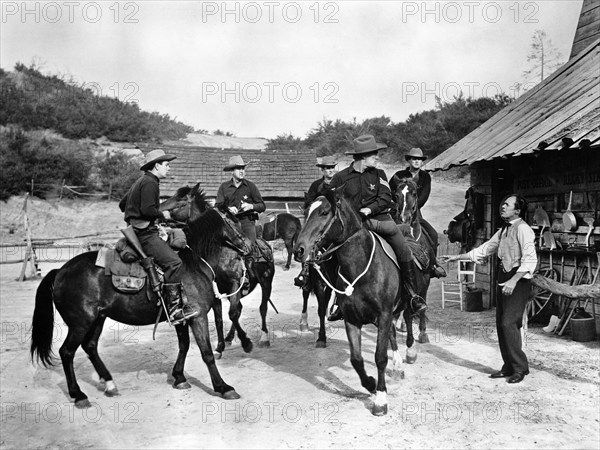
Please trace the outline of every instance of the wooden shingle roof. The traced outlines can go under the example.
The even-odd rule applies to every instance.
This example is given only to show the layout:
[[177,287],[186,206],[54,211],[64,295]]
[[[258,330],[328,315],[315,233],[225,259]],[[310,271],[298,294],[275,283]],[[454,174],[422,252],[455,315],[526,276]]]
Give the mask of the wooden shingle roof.
[[231,172],[223,172],[223,168],[227,165],[229,157],[240,154],[247,165],[246,170],[246,178],[256,184],[264,198],[291,198],[302,199],[310,184],[322,175],[316,165],[316,156],[314,150],[308,150],[304,151],[243,149],[239,148],[228,149],[211,147],[201,147],[175,143],[161,144],[138,145],[144,154],[155,148],[162,148],[167,153],[177,156],[171,163],[171,170],[168,177],[161,181],[161,195],[173,195],[178,188],[186,185],[191,186],[199,182],[209,197],[215,197],[221,183],[231,178]]
[[[427,170],[445,170],[457,165],[469,165],[479,161],[487,161],[497,158],[511,156],[518,156],[540,151],[560,150],[564,148],[578,148],[579,144],[596,146],[600,145],[600,40],[597,41],[571,59],[551,76],[507,106],[475,130],[428,163]],[[570,138],[573,142],[569,145],[564,145],[563,138]],[[542,150],[538,147],[542,141],[546,144]]]

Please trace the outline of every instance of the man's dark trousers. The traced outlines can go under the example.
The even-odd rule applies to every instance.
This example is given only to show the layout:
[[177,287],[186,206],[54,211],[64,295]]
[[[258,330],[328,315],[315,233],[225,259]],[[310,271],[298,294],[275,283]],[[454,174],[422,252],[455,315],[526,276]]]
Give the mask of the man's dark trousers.
[[[499,293],[496,308],[496,321],[499,345],[501,353],[504,363],[501,371],[508,374],[516,373],[518,372],[523,373],[529,371],[528,361],[526,356],[522,349],[522,340],[521,336],[522,320],[523,314],[530,294],[531,286],[531,280],[522,278],[518,282],[513,292],[509,297]],[[498,282],[502,283],[510,279],[517,270],[517,268],[512,269],[509,273],[505,272],[500,264],[498,271]]]
[[154,258],[155,263],[159,265],[164,271],[165,283],[180,283],[182,278],[182,261],[174,250],[163,240],[158,236],[158,228],[152,225],[144,229],[134,229],[144,251],[150,256]]

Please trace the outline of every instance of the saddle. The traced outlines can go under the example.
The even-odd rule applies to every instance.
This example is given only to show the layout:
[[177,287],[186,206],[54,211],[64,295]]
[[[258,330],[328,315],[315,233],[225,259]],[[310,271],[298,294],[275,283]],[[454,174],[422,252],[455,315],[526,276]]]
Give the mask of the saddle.
[[[424,246],[417,241],[410,234],[405,236],[406,240],[414,261],[421,271],[428,267],[429,267],[430,257]],[[399,267],[396,256],[391,246],[383,237],[376,233],[373,233],[377,238],[387,256]]]
[[266,262],[268,263],[273,262],[273,253],[271,248],[269,244],[263,239],[257,238],[255,242],[252,247],[251,252],[248,256],[256,262]]
[[[129,246],[125,238],[121,238],[116,244],[114,249],[104,247],[99,250],[95,265],[104,268],[106,276],[111,276],[113,287],[118,291],[124,293],[131,294],[139,292],[146,284],[147,273],[140,263],[140,257],[134,249]],[[187,243],[184,232],[179,229],[172,229],[168,231],[168,237],[167,241],[172,248],[177,251],[186,247]],[[163,281],[162,272],[159,267],[155,265],[161,281]],[[149,301],[152,296],[150,295],[151,289],[148,289]]]

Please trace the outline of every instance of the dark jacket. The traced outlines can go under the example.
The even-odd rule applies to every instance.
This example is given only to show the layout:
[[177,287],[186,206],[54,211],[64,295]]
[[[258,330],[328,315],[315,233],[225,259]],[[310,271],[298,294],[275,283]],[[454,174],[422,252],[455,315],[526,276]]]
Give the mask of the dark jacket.
[[132,225],[137,228],[146,228],[154,223],[155,219],[162,218],[163,214],[159,211],[160,197],[159,179],[150,172],[146,172],[137,180],[136,180],[127,193],[121,200],[119,204],[121,211],[125,213],[124,218],[127,223]]
[[424,171],[422,169],[418,171],[418,177],[414,179],[408,167],[407,169],[396,172],[390,181],[390,187],[392,192],[395,192],[398,186],[395,177],[402,178],[411,178],[415,181],[417,185],[418,203],[419,208],[423,207],[427,201],[430,195],[431,189],[431,177],[428,172]]
[[305,197],[304,210],[318,197],[324,194],[325,192],[331,185],[325,183],[325,178],[323,177],[314,181],[311,185]]
[[376,168],[368,168],[362,173],[355,171],[352,163],[350,166],[334,175],[330,185],[332,189],[345,185],[344,192],[344,196],[349,200],[353,207],[357,212],[362,208],[370,208],[372,212],[369,217],[378,220],[385,220],[389,218],[388,214],[392,201],[391,191],[384,171]]
[[231,178],[230,180],[221,184],[218,190],[215,202],[215,206],[221,209],[227,208],[234,206],[240,210],[242,201],[253,204],[253,210],[242,212],[237,214],[237,218],[248,218],[254,221],[258,213],[263,213],[266,209],[265,204],[257,187],[251,182],[245,179],[242,180],[240,186],[236,188]]

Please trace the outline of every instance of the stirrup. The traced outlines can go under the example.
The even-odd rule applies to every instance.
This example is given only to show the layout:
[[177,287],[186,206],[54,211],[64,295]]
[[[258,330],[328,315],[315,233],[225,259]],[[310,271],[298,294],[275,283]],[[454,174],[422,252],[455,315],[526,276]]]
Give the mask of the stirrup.
[[329,321],[337,321],[343,319],[343,314],[341,309],[339,305],[335,304],[336,309],[332,312],[330,312],[330,314],[327,319]]
[[445,270],[441,266],[437,265],[434,265],[431,271],[433,276],[437,278],[443,278],[447,276],[447,274]]
[[[413,316],[421,313],[427,310],[429,308],[428,307],[425,301],[421,296],[417,295],[416,295],[411,298],[410,303],[410,307]],[[420,306],[417,307],[419,308],[415,308],[415,302],[417,298],[419,300]]]

